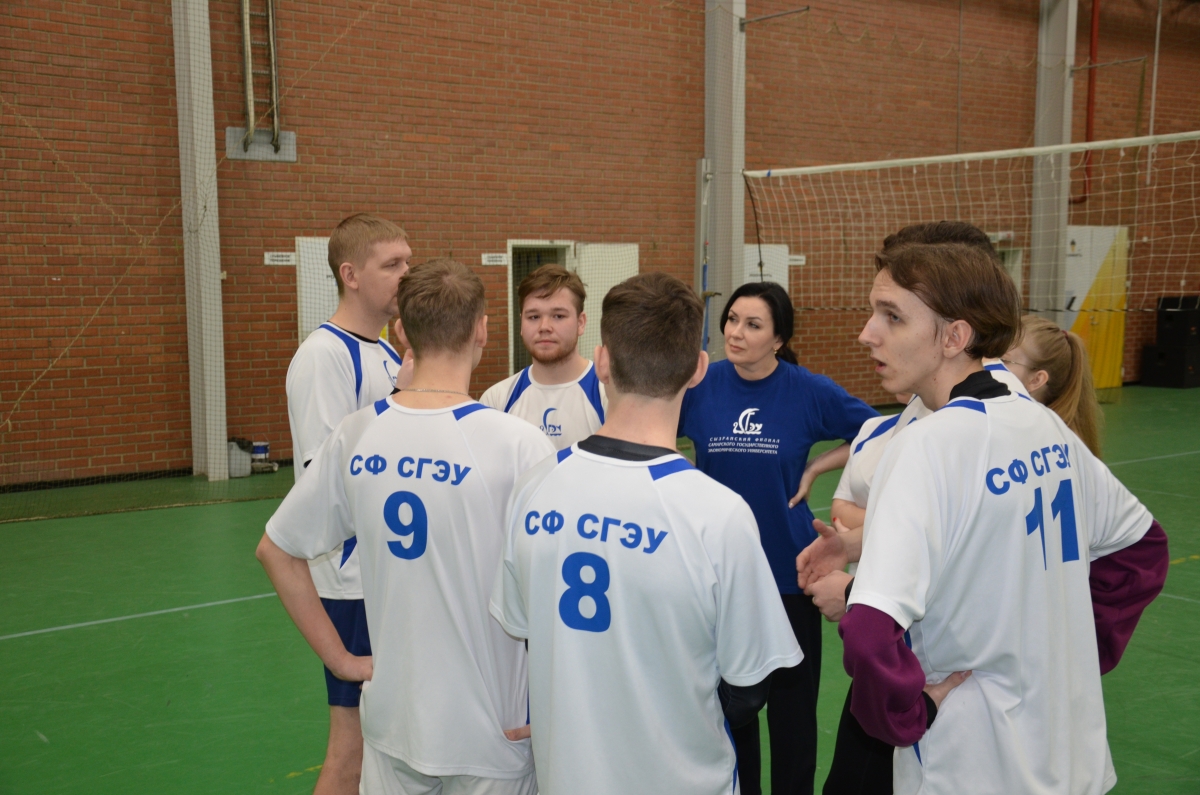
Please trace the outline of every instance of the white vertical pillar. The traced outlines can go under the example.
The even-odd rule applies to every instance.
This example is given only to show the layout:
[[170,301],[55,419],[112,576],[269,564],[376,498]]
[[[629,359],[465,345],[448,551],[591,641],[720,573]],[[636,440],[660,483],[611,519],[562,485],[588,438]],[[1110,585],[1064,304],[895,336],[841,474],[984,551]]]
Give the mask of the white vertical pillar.
[[[1063,321],[1065,271],[1066,267],[1068,213],[1070,193],[1070,154],[1034,158],[1032,190],[1030,304],[1041,315],[1059,323]],[[1044,146],[1070,143],[1073,92],[1074,84],[1071,70],[1075,60],[1077,0],[1041,0],[1040,12],[1034,146]]]
[[731,292],[742,282],[744,251],[744,180],[745,37],[739,25],[746,12],[745,0],[706,0],[706,58],[705,157],[713,174],[708,197],[709,222],[707,227],[709,244],[708,290],[721,293],[711,299],[709,353],[714,360],[725,358],[719,326],[720,311]]
[[187,319],[193,470],[195,474],[206,474],[211,481],[228,479],[222,301],[215,149],[215,127],[208,0],[172,0],[178,116]]

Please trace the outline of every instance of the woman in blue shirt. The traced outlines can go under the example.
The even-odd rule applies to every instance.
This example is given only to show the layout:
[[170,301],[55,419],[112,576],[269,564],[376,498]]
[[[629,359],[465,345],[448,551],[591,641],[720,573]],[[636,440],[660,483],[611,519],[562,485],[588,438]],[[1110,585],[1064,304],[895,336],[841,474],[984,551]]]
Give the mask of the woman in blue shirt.
[[[863,422],[878,413],[824,376],[816,375],[799,366],[787,343],[793,334],[794,312],[789,296],[777,283],[745,283],[732,294],[720,317],[727,359],[711,365],[703,381],[685,394],[678,433],[693,440],[698,468],[743,497],[755,515],[762,543],[805,660],[797,667],[775,671],[768,700],[773,794],[812,794],[816,762],[816,709],[820,671],[821,632],[820,613],[797,585],[795,559],[815,537],[812,513],[805,499],[793,499],[793,491],[800,483],[802,498],[814,471],[844,464],[845,447],[823,457],[823,465],[811,467],[808,478],[804,477],[810,449],[815,442],[838,439],[852,441]],[[759,729],[757,720],[733,730],[743,795],[757,795],[760,791]]]

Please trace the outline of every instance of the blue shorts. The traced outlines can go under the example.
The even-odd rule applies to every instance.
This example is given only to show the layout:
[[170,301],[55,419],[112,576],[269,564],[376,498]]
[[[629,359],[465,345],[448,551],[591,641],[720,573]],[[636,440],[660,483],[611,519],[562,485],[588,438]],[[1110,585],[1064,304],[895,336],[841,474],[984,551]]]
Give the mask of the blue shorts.
[[[372,653],[369,639],[364,599],[342,600],[321,598],[322,603],[347,650],[352,654],[358,656],[368,656]],[[361,683],[339,680],[326,666],[325,671],[329,705],[358,708],[361,692]]]

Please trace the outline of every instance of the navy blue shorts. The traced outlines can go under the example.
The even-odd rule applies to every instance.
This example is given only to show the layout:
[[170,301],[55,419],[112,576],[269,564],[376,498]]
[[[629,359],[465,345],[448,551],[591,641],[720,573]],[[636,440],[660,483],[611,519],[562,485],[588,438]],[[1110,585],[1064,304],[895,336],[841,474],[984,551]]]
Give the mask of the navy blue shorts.
[[[372,653],[369,639],[364,599],[344,600],[321,598],[322,603],[347,650],[352,654],[358,656],[368,656]],[[329,706],[358,708],[361,692],[361,683],[339,680],[326,666],[324,670],[327,687]]]

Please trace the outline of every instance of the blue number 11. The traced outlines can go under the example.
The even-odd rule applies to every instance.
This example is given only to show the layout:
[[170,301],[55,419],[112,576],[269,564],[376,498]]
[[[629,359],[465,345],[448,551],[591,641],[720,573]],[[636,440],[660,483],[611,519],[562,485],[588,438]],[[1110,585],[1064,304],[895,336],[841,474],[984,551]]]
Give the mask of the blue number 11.
[[[1052,517],[1060,520],[1062,558],[1063,562],[1079,560],[1079,551],[1073,500],[1073,491],[1070,478],[1060,482],[1056,495],[1051,502]],[[1033,508],[1026,517],[1027,536],[1035,531],[1040,531],[1044,568],[1047,566],[1045,546],[1045,526],[1042,491],[1039,486],[1035,491],[1034,504]]]

